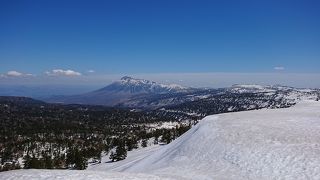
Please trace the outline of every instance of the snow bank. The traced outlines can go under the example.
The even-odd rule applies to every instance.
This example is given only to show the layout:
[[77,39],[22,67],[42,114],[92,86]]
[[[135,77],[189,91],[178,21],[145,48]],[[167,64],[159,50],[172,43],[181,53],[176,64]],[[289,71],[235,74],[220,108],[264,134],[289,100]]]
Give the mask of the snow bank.
[[14,170],[16,171],[12,171],[4,172],[0,173],[0,179],[7,180],[44,180],[42,179],[49,180],[160,180],[167,179],[165,180],[170,180],[172,179],[161,177],[161,178],[157,176],[153,175],[140,174],[136,173],[135,174],[125,173],[121,173],[113,172],[111,173],[95,171],[67,170]]
[[121,170],[127,172],[139,172],[150,173],[160,175],[175,175],[175,177],[197,179],[320,179],[320,102],[303,102],[291,108],[283,109],[272,109],[222,114],[207,117],[185,134],[173,142],[133,165]]

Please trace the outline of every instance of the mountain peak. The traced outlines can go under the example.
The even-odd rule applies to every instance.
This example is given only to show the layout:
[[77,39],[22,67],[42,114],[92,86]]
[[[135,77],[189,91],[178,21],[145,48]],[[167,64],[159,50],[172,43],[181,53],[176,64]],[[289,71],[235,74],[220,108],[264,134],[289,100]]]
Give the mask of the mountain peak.
[[172,93],[185,92],[189,90],[190,89],[179,85],[171,84],[169,85],[157,83],[153,81],[142,79],[135,78],[130,76],[124,76],[119,80],[97,91],[102,92],[109,92],[125,94],[129,95],[144,94],[159,94]]
[[130,80],[135,79],[129,76],[125,76],[120,79],[126,81]]
[[120,81],[116,81],[116,83],[118,83],[128,85],[134,86],[149,85],[153,85],[158,83],[155,83],[155,82],[143,79],[134,78],[129,76],[125,76],[121,78]]

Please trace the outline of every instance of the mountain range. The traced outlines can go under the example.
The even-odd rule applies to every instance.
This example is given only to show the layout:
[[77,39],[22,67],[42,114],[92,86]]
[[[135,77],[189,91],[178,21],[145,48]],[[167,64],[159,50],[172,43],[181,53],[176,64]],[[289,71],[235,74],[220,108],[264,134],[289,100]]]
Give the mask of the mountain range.
[[[214,89],[206,88],[192,88],[174,84],[166,85],[147,80],[134,78],[126,76],[118,80],[107,86],[97,90],[83,94],[68,96],[54,96],[43,100],[52,103],[75,104],[103,105],[105,106],[120,107],[136,109],[158,109],[163,108],[173,110],[181,109],[183,107],[189,109],[192,107],[197,108],[197,110],[192,110],[188,113],[199,112],[199,106],[209,107],[216,105],[217,101],[223,101],[223,104],[230,103],[240,103],[249,107],[256,107],[260,108],[267,107],[285,107],[293,104],[302,99],[319,99],[320,95],[320,90],[318,89],[297,88],[278,85],[267,86],[246,84],[235,85],[225,88]],[[233,109],[232,107],[228,107],[228,109]],[[203,108],[207,110],[209,108]]]

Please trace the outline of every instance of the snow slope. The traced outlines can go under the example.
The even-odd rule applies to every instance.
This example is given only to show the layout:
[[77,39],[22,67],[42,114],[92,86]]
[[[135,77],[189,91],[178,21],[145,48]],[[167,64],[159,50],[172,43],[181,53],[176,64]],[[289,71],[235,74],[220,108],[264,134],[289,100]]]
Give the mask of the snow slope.
[[146,155],[151,154],[158,150],[160,148],[162,148],[158,145],[152,145],[154,146],[149,146],[145,148],[134,149],[134,150],[128,152],[127,157],[125,160],[110,163],[111,160],[109,159],[110,153],[105,156],[102,157],[102,163],[97,164],[93,165],[89,165],[87,169],[89,170],[100,171],[120,171],[135,164],[137,162],[146,157]]
[[50,170],[23,170],[0,173],[0,179],[122,179],[199,179],[203,180],[210,179],[305,179],[320,179],[320,102],[312,101],[303,101],[292,107],[284,109],[266,109],[250,111],[221,114],[206,117],[190,130],[186,133],[168,145],[132,152],[126,160],[116,163],[103,163],[96,166],[91,166],[87,171]]
[[145,172],[160,175],[174,175],[177,177],[195,179],[320,179],[320,102],[309,102],[302,102],[293,107],[285,109],[267,109],[244,112],[230,113],[211,116],[207,117],[185,134],[173,142],[128,168],[122,169],[122,171],[129,172]]
[[172,180],[169,178],[159,177],[154,175],[140,174],[136,173],[132,174],[128,173],[116,173],[118,172],[109,173],[101,171],[102,172],[95,171],[73,170],[37,170],[31,169],[33,170],[17,170],[6,172],[4,172],[0,173],[0,179],[7,180],[164,180],[162,179],[168,180]]

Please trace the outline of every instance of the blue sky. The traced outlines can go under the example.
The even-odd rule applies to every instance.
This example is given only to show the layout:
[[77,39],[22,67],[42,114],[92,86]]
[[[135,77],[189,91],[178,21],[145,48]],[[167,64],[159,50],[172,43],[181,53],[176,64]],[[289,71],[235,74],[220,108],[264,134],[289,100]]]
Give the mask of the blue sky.
[[168,73],[213,73],[217,72],[234,73],[320,73],[320,2],[315,0],[268,0],[262,1],[250,0],[216,0],[160,0],[134,0],[101,1],[63,0],[47,1],[39,0],[21,1],[1,0],[0,5],[0,74],[4,77],[10,76],[28,78],[35,76],[74,76],[105,75],[111,74]]

